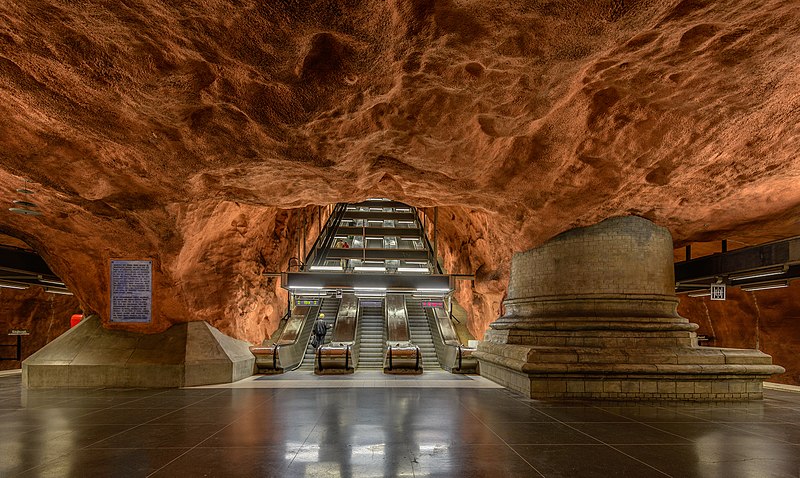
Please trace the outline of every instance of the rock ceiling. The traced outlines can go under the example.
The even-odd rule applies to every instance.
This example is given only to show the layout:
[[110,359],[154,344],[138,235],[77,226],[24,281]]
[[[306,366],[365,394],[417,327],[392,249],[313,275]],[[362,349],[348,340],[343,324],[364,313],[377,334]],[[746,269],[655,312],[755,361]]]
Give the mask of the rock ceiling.
[[452,272],[478,272],[474,291],[462,290],[458,296],[472,308],[472,330],[479,335],[498,313],[512,252],[534,246],[560,231],[620,214],[639,214],[669,228],[678,243],[724,237],[783,237],[800,233],[800,3],[780,0],[682,1],[621,0],[496,2],[476,1],[161,1],[77,2],[50,0],[13,1],[0,3],[0,196],[9,206],[26,178],[43,215],[29,218],[0,211],[0,232],[26,242],[43,255],[88,310],[107,311],[107,260],[112,257],[156,259],[157,311],[153,332],[181,320],[207,319],[232,335],[256,341],[273,328],[283,302],[281,292],[257,274],[284,268],[304,217],[312,220],[313,206],[382,195],[422,207],[439,206],[446,262]]

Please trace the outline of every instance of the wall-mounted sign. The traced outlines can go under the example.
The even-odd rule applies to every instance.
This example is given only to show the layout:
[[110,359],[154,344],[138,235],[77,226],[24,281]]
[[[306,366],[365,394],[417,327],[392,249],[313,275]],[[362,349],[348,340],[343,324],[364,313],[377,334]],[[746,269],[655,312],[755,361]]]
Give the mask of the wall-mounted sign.
[[299,298],[301,299],[296,299],[296,305],[301,306],[318,306],[321,300],[317,299]]
[[111,260],[110,269],[110,301],[111,305],[110,318],[111,322],[140,323],[150,323],[152,316],[152,260]]
[[710,290],[711,294],[710,295],[710,300],[722,300],[722,301],[726,300],[726,288],[725,284],[712,284]]
[[30,335],[30,332],[26,329],[11,329],[11,330],[8,334],[8,335],[13,336]]
[[423,301],[422,304],[423,307],[429,307],[433,308],[438,307],[443,307],[444,305],[443,301]]

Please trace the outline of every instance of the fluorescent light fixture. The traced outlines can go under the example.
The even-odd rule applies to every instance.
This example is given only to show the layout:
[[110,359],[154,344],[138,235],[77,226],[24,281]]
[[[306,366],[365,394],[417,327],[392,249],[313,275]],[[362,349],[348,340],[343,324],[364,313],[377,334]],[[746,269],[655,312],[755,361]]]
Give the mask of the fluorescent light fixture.
[[746,272],[741,274],[734,274],[729,276],[729,280],[743,280],[770,276],[779,275],[786,273],[787,269],[783,266],[779,268],[774,268],[757,271]]
[[27,208],[37,208],[38,206],[34,203],[29,201],[19,200],[14,200],[13,203],[14,204],[20,207]]
[[701,290],[689,292],[687,295],[689,297],[694,297],[692,298],[709,296],[711,295],[711,291],[707,289],[703,290]]
[[9,208],[10,212],[18,214],[34,216],[38,216],[42,214],[41,212],[22,208],[11,207],[13,208]]
[[386,287],[353,287],[354,290],[359,291],[386,291]]
[[451,290],[448,288],[418,288],[414,291],[418,293],[439,292],[448,292]]
[[341,271],[343,267],[339,266],[333,266],[319,265],[315,265],[310,267],[311,272],[312,271]]
[[45,292],[53,294],[64,295],[73,295],[73,293],[65,289],[47,288],[45,288]]
[[741,286],[741,289],[745,291],[755,291],[772,289],[783,288],[788,287],[788,281],[777,281],[775,282],[767,282],[755,284]]
[[65,286],[64,282],[51,280],[44,279],[40,279],[40,282],[51,284],[59,286]]
[[28,285],[5,283],[0,282],[0,288],[14,289],[19,290],[24,290],[29,288],[30,286]]
[[398,272],[417,272],[424,273],[429,272],[429,268],[415,267],[399,267],[397,268]]
[[385,291],[357,291],[353,293],[357,297],[384,297],[386,293]]
[[293,285],[289,285],[288,288],[291,289],[301,289],[320,290],[324,288],[321,286],[309,286]]
[[371,266],[356,266],[355,268],[354,266],[354,271],[359,272],[385,272],[386,268],[385,267]]

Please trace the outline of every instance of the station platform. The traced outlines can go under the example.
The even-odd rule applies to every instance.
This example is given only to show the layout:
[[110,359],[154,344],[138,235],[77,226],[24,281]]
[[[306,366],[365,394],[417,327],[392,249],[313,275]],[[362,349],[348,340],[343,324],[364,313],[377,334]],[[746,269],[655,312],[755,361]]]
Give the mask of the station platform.
[[121,476],[132,477],[263,476],[298,477],[485,477],[792,477],[798,476],[800,453],[800,393],[766,388],[764,401],[717,403],[674,402],[666,403],[543,401],[528,399],[476,377],[434,378],[404,377],[310,377],[288,380],[263,380],[260,376],[223,386],[176,389],[23,389],[19,373],[0,377],[0,477],[46,477]]

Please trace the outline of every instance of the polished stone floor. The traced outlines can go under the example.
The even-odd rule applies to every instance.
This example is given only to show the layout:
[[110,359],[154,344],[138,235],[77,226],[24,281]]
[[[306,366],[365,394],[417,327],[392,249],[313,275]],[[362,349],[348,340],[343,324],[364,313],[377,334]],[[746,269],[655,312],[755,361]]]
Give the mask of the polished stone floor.
[[530,400],[476,380],[474,388],[462,380],[420,381],[417,388],[404,379],[388,380],[380,386],[350,387],[345,379],[328,380],[323,388],[291,386],[291,382],[254,380],[239,386],[168,390],[22,390],[19,375],[0,377],[0,476],[87,477],[253,477],[272,476],[371,477],[394,476],[425,477],[701,477],[800,477],[800,393],[768,390],[764,401],[747,403],[673,404],[546,402]]

